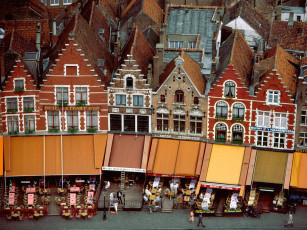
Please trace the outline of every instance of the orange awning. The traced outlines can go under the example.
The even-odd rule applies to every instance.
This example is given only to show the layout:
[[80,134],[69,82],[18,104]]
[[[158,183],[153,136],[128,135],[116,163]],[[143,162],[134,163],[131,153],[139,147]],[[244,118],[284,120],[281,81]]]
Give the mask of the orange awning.
[[10,144],[11,146],[10,139],[12,137],[8,136],[4,136],[3,139],[4,144],[3,148],[4,150],[4,169],[5,171],[9,171],[10,169]]
[[200,146],[200,142],[188,141],[180,141],[178,153],[175,170],[175,176],[195,176],[195,172],[197,163],[199,150]]
[[9,167],[6,172],[6,176],[38,176],[43,175],[44,170],[43,169],[44,165],[43,164],[43,136],[32,136],[30,137],[9,137],[10,142],[9,149],[10,149],[9,154],[9,159],[5,158],[10,161]]
[[159,139],[158,147],[156,155],[155,160],[153,171],[153,173],[158,174],[174,175],[175,165],[176,159],[179,145],[179,141],[177,140]]
[[0,139],[0,176],[4,175],[3,174],[3,158],[4,160],[3,153],[3,149],[4,151],[3,146],[3,136],[1,136]]
[[63,136],[63,167],[64,173],[62,174],[69,175],[94,175],[100,174],[100,170],[95,167],[94,144],[94,139],[93,135],[78,135],[72,136]]
[[214,144],[209,143],[206,145],[204,157],[203,159],[201,171],[200,178],[199,180],[201,181],[205,181],[205,177],[206,179],[209,163],[210,158],[213,145]]
[[95,167],[98,169],[100,169],[102,166],[104,158],[105,150],[106,150],[107,136],[108,138],[107,134],[95,134],[94,137],[94,143],[95,161]]
[[45,136],[45,175],[61,175],[61,136]]
[[298,187],[301,188],[307,189],[307,155],[306,153],[302,153],[300,163],[300,168],[298,180]]
[[152,141],[151,145],[149,158],[147,167],[147,171],[148,173],[152,173],[153,171],[154,164],[157,151],[159,140],[160,139],[152,139]]

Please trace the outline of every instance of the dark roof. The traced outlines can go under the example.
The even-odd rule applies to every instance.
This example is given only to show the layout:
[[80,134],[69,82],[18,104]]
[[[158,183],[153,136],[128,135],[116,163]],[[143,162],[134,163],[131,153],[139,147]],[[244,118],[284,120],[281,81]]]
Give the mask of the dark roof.
[[146,29],[143,33],[146,38],[149,42],[153,48],[155,48],[157,43],[159,42],[159,35],[155,32],[153,28],[150,27]]
[[276,69],[280,76],[281,80],[290,92],[291,96],[295,96],[296,90],[296,85],[298,74],[298,70],[300,61],[293,56],[287,52],[282,48],[282,47],[278,46],[273,49],[269,50],[265,57],[265,59],[259,62],[255,67],[255,71],[259,71],[260,78],[259,85],[264,84],[266,73],[272,69]]
[[306,0],[285,0],[282,2],[282,6],[298,7],[305,7]]
[[224,42],[220,48],[219,55],[219,63],[215,74],[216,80],[223,74],[230,64],[234,66],[235,71],[240,79],[246,87],[250,87],[251,81],[252,72],[254,61],[254,57],[255,55],[251,48],[248,45],[244,38],[239,31],[234,31]]
[[226,25],[230,22],[239,17],[240,17],[254,29],[262,37],[266,39],[268,36],[270,29],[270,24],[268,20],[263,16],[254,8],[249,4],[243,0],[241,0],[230,8],[230,9],[226,10],[226,12],[223,19],[223,23]]
[[307,46],[306,44],[307,40],[307,24],[306,22],[302,22],[294,21],[294,25],[288,25],[288,22],[275,20],[272,25],[270,35],[268,42],[268,46],[273,47],[274,47],[278,44],[279,45],[284,49],[289,50],[294,50],[305,51]]
[[160,76],[159,81],[160,85],[164,84],[163,83],[168,77],[175,68],[176,68],[175,59],[179,57],[183,59],[183,68],[197,89],[200,93],[200,94],[204,94],[205,89],[206,85],[206,81],[202,75],[201,70],[197,62],[196,62],[187,54],[183,51],[182,51],[180,55],[179,55],[170,62],[167,66],[163,74]]
[[141,70],[142,74],[147,75],[148,69],[148,63],[152,63],[154,54],[155,54],[155,51],[150,44],[140,29],[136,26],[129,38],[124,48],[123,49],[121,57],[122,57],[121,62],[122,63],[124,63],[124,60],[127,59],[127,55],[132,55],[132,59],[134,59]]

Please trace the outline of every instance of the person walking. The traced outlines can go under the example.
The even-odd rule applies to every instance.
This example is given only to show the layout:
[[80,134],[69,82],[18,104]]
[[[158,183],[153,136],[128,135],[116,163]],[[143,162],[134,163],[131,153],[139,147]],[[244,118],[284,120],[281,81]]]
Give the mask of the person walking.
[[197,224],[198,228],[201,224],[201,227],[205,228],[205,226],[202,221],[202,213],[200,213],[198,217],[198,226]]
[[190,219],[187,221],[193,223],[194,221],[194,210],[191,210],[190,215]]
[[117,191],[117,195],[118,201],[119,204],[123,204],[122,199],[122,193],[119,189],[119,191]]
[[289,226],[293,227],[294,226],[293,219],[293,213],[291,209],[289,212],[289,216],[288,223],[284,225],[286,226],[284,227],[291,227]]

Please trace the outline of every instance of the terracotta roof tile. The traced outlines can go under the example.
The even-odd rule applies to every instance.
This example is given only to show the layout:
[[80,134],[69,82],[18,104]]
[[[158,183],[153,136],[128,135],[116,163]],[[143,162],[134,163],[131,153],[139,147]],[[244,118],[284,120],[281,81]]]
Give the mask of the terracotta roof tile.
[[225,25],[237,18],[240,17],[246,22],[256,31],[264,38],[267,38],[268,35],[270,30],[270,24],[268,20],[264,17],[254,8],[249,4],[243,0],[241,0],[241,1],[232,6],[231,8],[226,11],[223,21]]
[[306,44],[307,38],[307,23],[305,22],[301,22],[295,21],[293,25],[292,26],[288,26],[288,22],[284,21],[279,21],[277,20],[273,22],[268,43],[268,46],[273,47],[274,47],[278,44],[279,45],[283,48],[287,50],[294,50],[305,51],[307,46]]
[[124,63],[124,60],[127,59],[127,55],[132,55],[132,59],[136,60],[136,64],[140,66],[139,67],[144,75],[147,75],[148,69],[148,63],[152,63],[154,54],[155,54],[155,51],[147,40],[143,33],[142,32],[138,27],[136,27],[129,38],[129,39],[125,46],[123,50],[122,55],[121,63]]
[[247,87],[249,87],[251,83],[251,78],[254,61],[254,53],[248,45],[241,33],[239,31],[235,31],[225,40],[220,49],[219,58],[219,64],[215,76],[217,80],[222,74],[230,63],[234,66],[235,71],[240,79],[245,85]]

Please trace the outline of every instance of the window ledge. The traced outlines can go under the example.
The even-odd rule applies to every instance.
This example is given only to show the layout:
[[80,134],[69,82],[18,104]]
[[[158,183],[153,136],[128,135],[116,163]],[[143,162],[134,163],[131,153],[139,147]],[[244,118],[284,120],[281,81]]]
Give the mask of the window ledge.
[[187,105],[184,103],[173,102],[172,105],[185,106]]

